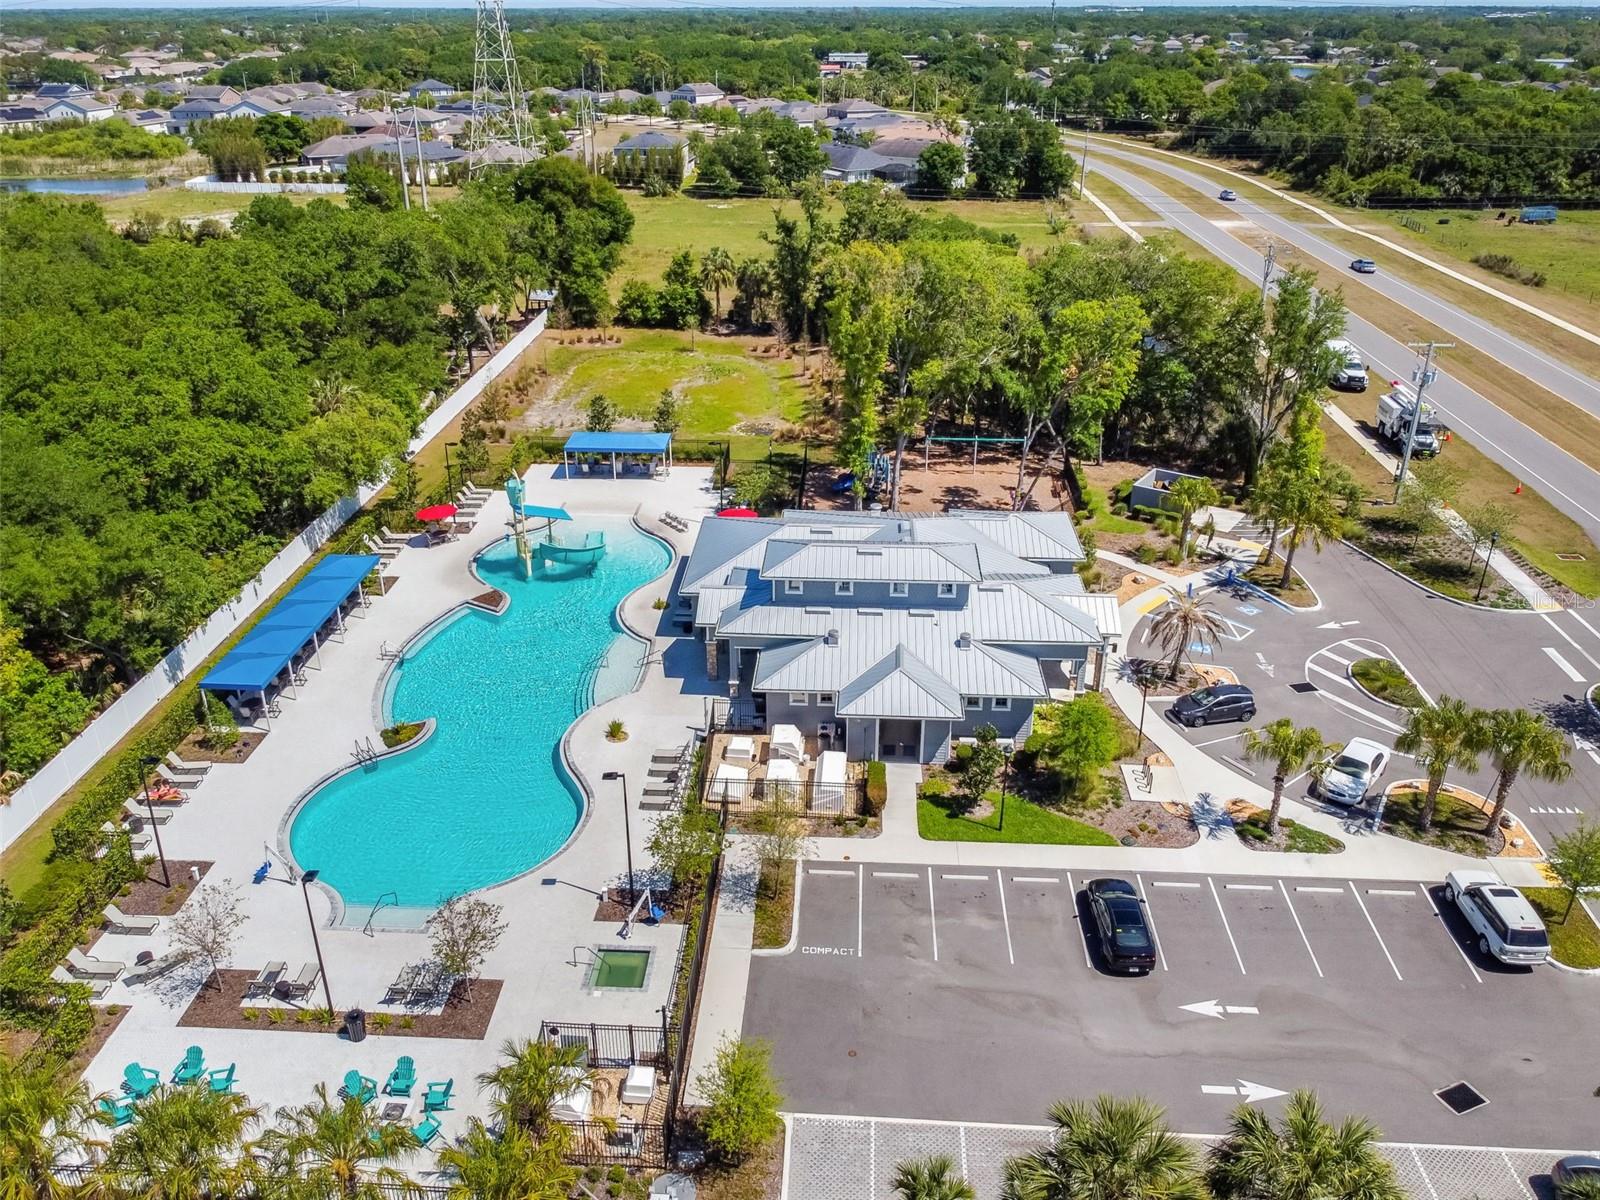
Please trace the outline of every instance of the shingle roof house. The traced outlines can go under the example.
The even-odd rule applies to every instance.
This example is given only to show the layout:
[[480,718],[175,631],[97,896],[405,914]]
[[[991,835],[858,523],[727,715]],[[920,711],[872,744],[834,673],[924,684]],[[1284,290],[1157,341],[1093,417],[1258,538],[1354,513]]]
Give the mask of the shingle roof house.
[[703,522],[680,584],[712,678],[731,677],[735,723],[793,723],[806,732],[839,739],[852,759],[899,758],[936,763],[948,760],[955,742],[992,723],[1002,738],[1025,739],[1031,729],[1035,704],[1084,685],[1100,686],[1106,660],[1122,639],[1114,596],[1087,595],[1073,569],[1084,557],[1069,515],[961,510],[945,514],[788,512],[773,519],[708,518]]

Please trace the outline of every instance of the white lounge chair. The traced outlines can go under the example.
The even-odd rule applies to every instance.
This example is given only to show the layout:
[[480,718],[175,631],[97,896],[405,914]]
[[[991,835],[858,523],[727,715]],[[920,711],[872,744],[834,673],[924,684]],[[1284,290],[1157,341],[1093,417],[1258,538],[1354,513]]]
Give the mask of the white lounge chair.
[[86,955],[75,946],[67,952],[65,968],[76,976],[95,978],[116,979],[128,969],[125,963],[109,960],[104,960]]
[[316,963],[305,963],[296,977],[292,980],[287,982],[287,989],[291,997],[298,998],[309,994],[320,977],[320,971]]
[[174,752],[169,752],[165,757],[165,761],[169,768],[176,772],[194,775],[205,775],[211,771],[213,764],[209,763],[191,763],[181,758]]
[[63,984],[85,985],[90,987],[92,999],[102,999],[111,987],[111,981],[107,979],[86,979],[75,976],[65,968],[59,965],[52,970],[51,977],[54,981]]
[[145,964],[137,965],[129,971],[125,981],[129,983],[146,981],[166,973],[189,959],[190,955],[187,951],[173,949]]
[[159,922],[155,916],[130,915],[123,913],[115,903],[108,903],[103,910],[103,916],[109,929],[118,932],[133,934],[148,934],[154,931]]
[[156,767],[156,775],[162,781],[182,790],[187,790],[199,786],[203,777],[195,775],[181,775],[171,770],[163,764]]
[[417,535],[416,533],[396,533],[385,527],[380,527],[381,537],[376,539],[384,544],[394,546],[398,549],[407,547]]
[[127,818],[136,819],[146,824],[165,824],[170,821],[172,814],[171,808],[153,804],[147,812],[141,801],[130,798],[125,802],[123,812]]
[[246,986],[246,998],[269,995],[275,986],[283,977],[286,971],[286,963],[280,960],[267,963]]

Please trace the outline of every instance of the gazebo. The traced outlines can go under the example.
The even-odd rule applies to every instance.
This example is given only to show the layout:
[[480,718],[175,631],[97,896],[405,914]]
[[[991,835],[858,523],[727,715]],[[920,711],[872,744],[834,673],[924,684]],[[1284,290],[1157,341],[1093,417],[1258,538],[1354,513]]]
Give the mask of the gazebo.
[[580,431],[570,435],[563,449],[564,476],[570,478],[572,474],[572,455],[594,455],[611,457],[612,478],[617,478],[619,456],[630,455],[660,459],[662,472],[670,472],[672,461],[672,434],[643,431],[608,431],[602,432]]

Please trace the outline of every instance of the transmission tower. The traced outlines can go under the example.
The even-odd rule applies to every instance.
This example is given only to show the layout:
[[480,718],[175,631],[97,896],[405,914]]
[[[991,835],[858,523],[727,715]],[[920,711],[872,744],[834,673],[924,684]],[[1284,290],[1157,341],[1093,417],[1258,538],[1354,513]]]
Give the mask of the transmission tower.
[[525,149],[530,146],[529,127],[516,59],[506,22],[504,0],[475,0],[476,19],[474,80],[471,117],[469,169],[475,175],[494,163],[494,155],[483,153],[489,146],[505,144]]

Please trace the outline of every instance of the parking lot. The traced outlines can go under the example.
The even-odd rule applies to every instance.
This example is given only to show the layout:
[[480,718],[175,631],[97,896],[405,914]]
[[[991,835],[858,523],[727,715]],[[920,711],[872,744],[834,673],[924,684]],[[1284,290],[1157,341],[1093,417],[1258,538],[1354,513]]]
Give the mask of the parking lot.
[[[1600,1130],[1600,981],[1547,969],[1510,969],[1479,957],[1435,884],[1154,874],[1128,876],[1144,897],[1161,955],[1149,977],[1114,976],[1101,968],[1079,894],[1086,878],[1062,871],[843,863],[805,865],[795,944],[790,953],[753,960],[744,1031],[772,1039],[789,1109],[804,1112],[1035,1124],[1055,1098],[1109,1092],[1146,1095],[1168,1106],[1174,1127],[1190,1133],[1218,1132],[1241,1099],[1272,1108],[1292,1088],[1314,1087],[1333,1111],[1366,1113],[1392,1140],[1549,1147],[1592,1144]],[[1479,1091],[1487,1103],[1459,1116],[1434,1094],[1462,1081]]]

